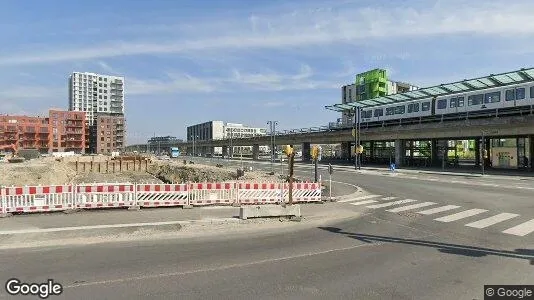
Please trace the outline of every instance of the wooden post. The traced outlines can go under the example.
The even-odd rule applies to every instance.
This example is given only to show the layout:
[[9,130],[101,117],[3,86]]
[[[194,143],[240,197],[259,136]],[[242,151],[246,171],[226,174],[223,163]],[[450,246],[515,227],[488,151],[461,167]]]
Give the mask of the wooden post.
[[78,174],[78,161],[76,161],[75,164],[75,169]]
[[84,162],[82,162],[83,166],[83,171],[85,174],[86,170],[86,163]]
[[98,173],[101,173],[101,162],[98,162]]
[[113,173],[115,173],[116,166],[116,162],[114,160],[112,166],[113,164]]
[[90,163],[90,171],[93,172],[93,165],[94,161],[92,160]]
[[293,151],[290,155],[289,160],[289,205],[292,205],[293,203],[293,180],[294,168],[294,158],[295,154]]
[[110,161],[106,160],[106,173],[109,173],[109,162]]

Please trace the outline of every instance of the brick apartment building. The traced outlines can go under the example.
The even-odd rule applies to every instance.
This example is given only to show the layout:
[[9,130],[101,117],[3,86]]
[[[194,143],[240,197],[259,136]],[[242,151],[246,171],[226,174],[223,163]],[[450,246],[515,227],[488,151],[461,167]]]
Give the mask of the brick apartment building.
[[20,116],[0,115],[0,151],[16,151],[20,149],[36,149],[43,154],[55,152],[60,152],[73,151],[76,153],[84,153],[86,147],[87,129],[85,113],[81,112],[66,111],[51,109],[48,117]]
[[54,110],[50,110],[49,113],[48,123],[49,127],[49,152],[68,152],[73,151],[77,153],[85,153],[86,145],[86,118],[84,112]]
[[125,144],[125,121],[124,116],[107,114],[98,114],[96,118],[95,131],[97,131],[92,133],[96,136],[95,152],[101,154],[110,154],[116,151],[123,151]]

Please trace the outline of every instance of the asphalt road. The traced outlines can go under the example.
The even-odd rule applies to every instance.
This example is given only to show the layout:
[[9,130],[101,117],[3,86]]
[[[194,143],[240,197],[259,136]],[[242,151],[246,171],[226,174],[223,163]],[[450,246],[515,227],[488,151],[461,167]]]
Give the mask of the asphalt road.
[[[293,232],[262,232],[245,236],[226,235],[189,239],[100,244],[96,246],[24,249],[0,252],[1,280],[16,277],[26,282],[41,282],[51,277],[65,286],[64,295],[52,299],[326,299],[484,299],[484,284],[534,284],[534,233],[529,231],[534,225],[527,223],[534,218],[533,190],[515,188],[508,183],[504,187],[485,185],[483,179],[470,184],[453,183],[450,177],[429,181],[425,178],[364,174],[339,171],[334,174],[335,181],[359,185],[369,193],[366,199],[351,199],[338,205],[363,216],[339,223]],[[428,206],[401,212],[392,212],[387,210],[432,201]],[[433,214],[419,214],[423,210],[453,205],[455,209]],[[466,210],[475,213],[460,219],[449,216]],[[371,207],[400,200],[409,202],[377,208]],[[498,215],[507,217],[497,222],[491,218]],[[511,234],[502,232],[515,227]],[[471,227],[466,224],[482,220]]]

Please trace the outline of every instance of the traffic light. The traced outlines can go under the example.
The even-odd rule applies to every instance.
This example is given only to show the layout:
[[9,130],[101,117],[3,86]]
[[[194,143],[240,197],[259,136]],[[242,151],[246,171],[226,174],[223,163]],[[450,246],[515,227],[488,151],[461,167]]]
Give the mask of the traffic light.
[[318,158],[319,154],[319,150],[317,146],[313,146],[315,147],[312,147],[311,152],[312,159],[315,160]]
[[292,155],[291,154],[293,153],[293,147],[292,149],[291,145],[286,145],[284,148],[284,152],[288,157]]

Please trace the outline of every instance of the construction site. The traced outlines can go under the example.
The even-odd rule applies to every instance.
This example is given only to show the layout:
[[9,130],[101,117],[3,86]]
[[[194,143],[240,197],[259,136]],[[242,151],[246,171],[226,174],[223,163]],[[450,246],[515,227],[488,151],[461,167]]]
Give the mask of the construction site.
[[127,155],[118,156],[92,155],[85,155],[58,157],[36,155],[20,151],[17,156],[7,155],[0,159],[0,186],[14,186],[59,185],[89,183],[110,183],[119,182],[142,183],[172,183],[195,182],[218,182],[230,180],[259,180],[264,181],[277,179],[274,174],[251,170],[240,172],[235,169],[231,169],[222,165],[214,166],[204,165],[181,159],[163,160],[153,156]]

